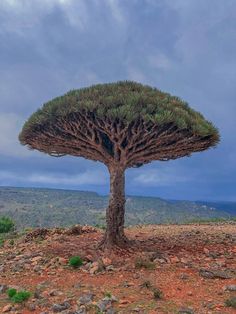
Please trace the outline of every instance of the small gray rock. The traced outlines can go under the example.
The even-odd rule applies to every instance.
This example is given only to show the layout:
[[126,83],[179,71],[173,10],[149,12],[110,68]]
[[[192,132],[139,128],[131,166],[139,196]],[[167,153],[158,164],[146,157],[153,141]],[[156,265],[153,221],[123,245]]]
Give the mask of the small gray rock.
[[231,284],[233,285],[228,285],[224,287],[224,290],[227,291],[236,291],[236,285],[235,285]]
[[28,311],[32,311],[32,312],[36,310],[36,305],[34,303],[30,303],[32,304],[27,305],[27,308],[30,310]]
[[41,291],[40,290],[36,288],[35,292],[34,293],[34,298],[37,299],[41,299],[44,297],[41,295]]
[[115,314],[118,312],[113,308],[109,308],[106,312],[106,314]]
[[65,310],[70,308],[70,304],[67,302],[63,302],[65,303],[57,304],[53,304],[52,308],[53,312],[61,312]]
[[115,269],[113,265],[110,265],[106,267],[106,270],[109,271],[115,271]]
[[111,307],[112,303],[112,301],[110,299],[106,298],[105,298],[101,300],[97,303],[97,305],[100,310],[101,311],[103,312],[107,310]]
[[84,309],[79,309],[76,311],[72,311],[67,314],[87,314],[86,309],[82,308]]
[[180,279],[183,280],[188,280],[189,278],[189,276],[187,274],[183,273],[181,274],[180,275]]
[[192,309],[188,308],[183,308],[179,310],[178,313],[179,314],[194,314],[194,311]]
[[79,302],[82,306],[83,305],[87,304],[93,301],[94,295],[95,294],[90,293],[88,294],[83,295],[79,298]]
[[86,309],[80,309],[73,314],[87,314],[87,313]]
[[8,288],[8,286],[3,284],[4,285],[0,285],[0,294],[2,294],[6,292]]
[[222,279],[229,279],[233,277],[227,272],[219,270],[212,270],[200,269],[199,274],[201,276],[204,278],[209,279],[213,279],[217,278]]

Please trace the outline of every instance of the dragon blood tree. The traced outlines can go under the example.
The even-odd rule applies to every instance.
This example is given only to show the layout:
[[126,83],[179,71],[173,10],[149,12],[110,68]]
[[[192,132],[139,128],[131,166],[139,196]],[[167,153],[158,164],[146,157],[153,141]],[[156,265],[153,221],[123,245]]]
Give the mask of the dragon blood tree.
[[138,167],[154,160],[165,161],[187,156],[194,152],[199,152],[216,145],[220,139],[217,129],[200,114],[189,107],[187,103],[178,98],[154,88],[130,81],[124,81],[115,83],[94,85],[90,87],[71,91],[63,96],[54,99],[43,105],[43,107],[33,114],[25,124],[19,136],[20,142],[24,145],[56,157],[67,155],[77,156],[104,163],[108,168],[110,175],[110,199],[106,214],[107,228],[101,245],[102,247],[123,246],[129,244],[124,232],[125,194],[125,169],[132,167]]

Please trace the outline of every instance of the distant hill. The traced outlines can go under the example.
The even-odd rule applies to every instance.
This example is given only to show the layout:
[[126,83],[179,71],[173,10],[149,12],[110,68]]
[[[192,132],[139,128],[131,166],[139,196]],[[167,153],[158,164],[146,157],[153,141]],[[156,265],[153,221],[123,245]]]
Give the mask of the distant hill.
[[[108,196],[102,196],[94,192],[64,190],[52,189],[0,187],[0,215],[6,215],[12,217],[16,222],[19,229],[26,227],[42,227],[65,226],[74,224],[105,225],[105,211],[108,201]],[[170,201],[155,197],[127,196],[126,207],[126,225],[143,224],[182,223],[200,219],[224,218],[227,219],[236,215],[236,203],[214,202]]]
[[214,208],[220,210],[222,210],[230,214],[231,215],[236,216],[236,202],[225,202],[221,201],[215,202],[211,202],[197,201],[197,204],[203,205],[207,205],[209,207]]

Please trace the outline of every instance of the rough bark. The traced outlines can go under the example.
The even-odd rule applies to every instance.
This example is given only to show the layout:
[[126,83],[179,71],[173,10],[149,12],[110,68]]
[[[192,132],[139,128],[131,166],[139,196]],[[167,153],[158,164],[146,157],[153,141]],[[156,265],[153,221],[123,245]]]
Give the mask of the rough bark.
[[106,218],[107,228],[103,239],[101,243],[100,242],[100,247],[105,248],[111,248],[115,246],[121,247],[125,247],[127,245],[128,241],[124,233],[124,225],[125,203],[125,170],[120,167],[114,166],[109,168],[110,176],[110,195],[109,204],[106,211]]

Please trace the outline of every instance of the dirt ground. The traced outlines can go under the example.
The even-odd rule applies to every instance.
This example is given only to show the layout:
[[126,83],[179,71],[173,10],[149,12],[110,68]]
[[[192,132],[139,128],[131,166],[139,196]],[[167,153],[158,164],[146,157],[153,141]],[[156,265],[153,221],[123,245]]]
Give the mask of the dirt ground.
[[[236,313],[236,309],[225,304],[226,300],[236,296],[236,224],[227,224],[138,226],[126,229],[126,233],[129,238],[135,240],[136,244],[127,250],[101,251],[96,247],[102,236],[102,231],[91,227],[83,227],[81,232],[55,229],[47,231],[38,230],[12,240],[7,240],[0,250],[0,313],[17,313],[21,314],[36,313],[62,313],[67,314],[100,313],[147,313],[151,314],[178,313],[187,314]],[[31,292],[31,297],[25,302],[21,304],[12,303],[6,293],[7,289],[12,287],[21,290],[27,290]],[[69,266],[68,262],[71,256],[80,256],[83,261],[83,266],[76,268]]]

